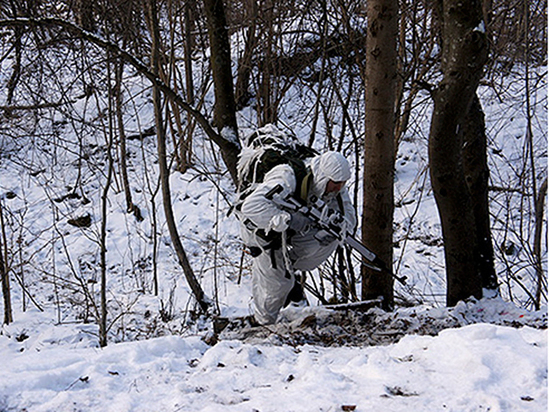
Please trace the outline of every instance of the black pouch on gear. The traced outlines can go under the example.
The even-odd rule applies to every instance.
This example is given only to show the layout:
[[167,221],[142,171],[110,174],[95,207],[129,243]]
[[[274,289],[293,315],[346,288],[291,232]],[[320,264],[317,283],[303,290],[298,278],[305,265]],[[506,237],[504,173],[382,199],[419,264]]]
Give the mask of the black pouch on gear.
[[253,246],[248,248],[252,257],[255,258],[259,256],[262,252],[262,249],[259,247]]

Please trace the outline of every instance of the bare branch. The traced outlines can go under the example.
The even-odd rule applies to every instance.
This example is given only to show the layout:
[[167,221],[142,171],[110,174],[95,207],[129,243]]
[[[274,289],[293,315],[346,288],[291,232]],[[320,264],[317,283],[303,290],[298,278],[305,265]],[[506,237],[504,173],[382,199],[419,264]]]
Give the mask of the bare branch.
[[68,21],[57,18],[42,18],[38,19],[26,18],[19,18],[17,19],[10,19],[0,20],[0,28],[9,27],[13,28],[18,27],[58,27],[79,38],[94,44],[99,47],[108,51],[113,55],[123,60],[144,76],[168,98],[174,102],[193,117],[200,125],[208,137],[218,145],[223,152],[232,143],[227,140],[212,127],[206,117],[199,111],[191,106],[176,92],[151,71],[148,66],[131,54],[122,49],[117,45]]

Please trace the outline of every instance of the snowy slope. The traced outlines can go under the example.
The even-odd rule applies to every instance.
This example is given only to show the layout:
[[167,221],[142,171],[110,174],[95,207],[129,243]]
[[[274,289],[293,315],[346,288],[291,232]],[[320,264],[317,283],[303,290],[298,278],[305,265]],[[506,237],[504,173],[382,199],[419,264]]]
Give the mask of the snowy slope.
[[[441,331],[437,336],[406,335],[397,343],[379,346],[342,346],[330,347],[308,344],[298,346],[280,343],[280,336],[261,341],[222,340],[214,346],[207,345],[198,334],[194,336],[168,336],[141,341],[112,344],[102,350],[96,347],[96,340],[90,333],[95,327],[88,325],[55,325],[42,314],[32,310],[4,330],[0,340],[3,369],[0,379],[0,410],[37,412],[94,411],[130,412],[179,411],[254,411],[269,412],[336,411],[347,410],[388,412],[411,411],[446,411],[463,412],[486,411],[524,411],[543,412],[547,410],[547,331],[528,327],[517,328],[481,323]],[[503,315],[522,323],[534,316],[501,303],[488,303],[470,312],[498,310],[485,316],[486,321],[497,321]],[[431,315],[442,319],[450,315],[443,311],[436,313],[432,308]],[[397,319],[411,319],[409,315],[392,315]],[[512,311],[504,313],[506,307]]]

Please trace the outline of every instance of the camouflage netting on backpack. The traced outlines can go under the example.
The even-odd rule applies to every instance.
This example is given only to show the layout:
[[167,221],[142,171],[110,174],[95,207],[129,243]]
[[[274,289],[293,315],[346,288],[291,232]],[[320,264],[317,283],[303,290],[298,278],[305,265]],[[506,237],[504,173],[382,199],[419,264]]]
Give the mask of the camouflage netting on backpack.
[[287,135],[278,130],[274,125],[268,124],[250,135],[245,139],[243,148],[240,155],[238,165],[238,190],[242,193],[248,189],[255,183],[261,183],[267,173],[276,166],[282,164],[289,164],[293,169],[295,173],[297,183],[302,181],[307,173],[307,169],[304,163],[304,160],[317,154],[315,150],[310,148],[299,141],[296,137]]

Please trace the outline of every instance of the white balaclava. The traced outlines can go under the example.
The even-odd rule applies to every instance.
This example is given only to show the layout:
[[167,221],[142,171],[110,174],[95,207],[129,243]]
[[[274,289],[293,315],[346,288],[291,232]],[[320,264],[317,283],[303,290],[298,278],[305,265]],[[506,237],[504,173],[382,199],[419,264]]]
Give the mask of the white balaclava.
[[328,181],[339,182],[347,181],[351,176],[351,169],[349,163],[345,157],[340,152],[329,151],[312,159],[310,166],[313,176],[312,193],[319,198],[323,197]]

